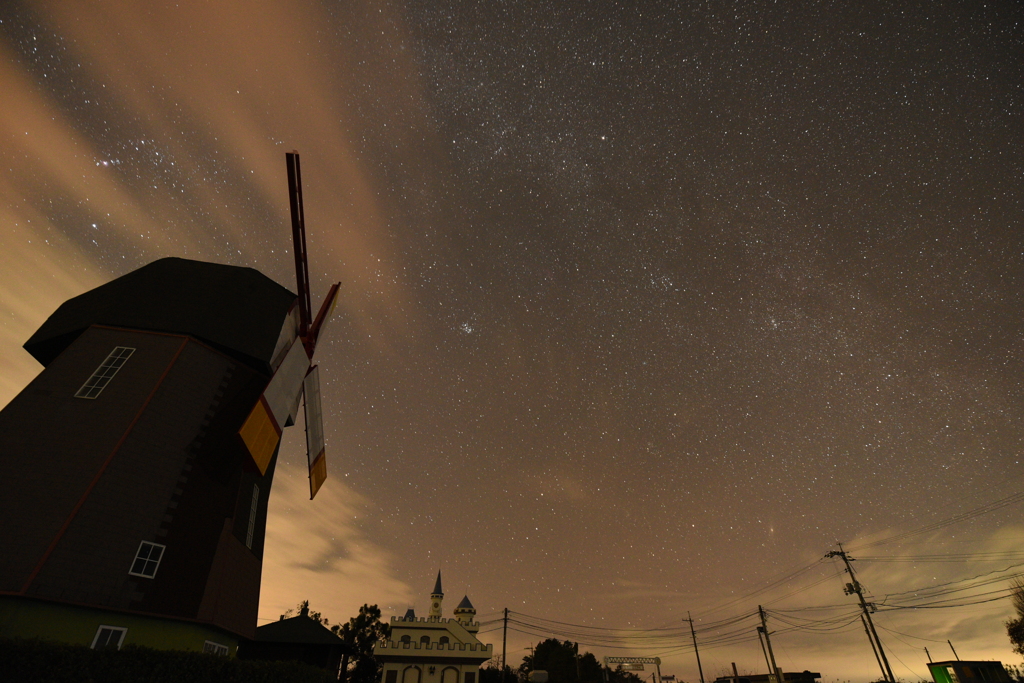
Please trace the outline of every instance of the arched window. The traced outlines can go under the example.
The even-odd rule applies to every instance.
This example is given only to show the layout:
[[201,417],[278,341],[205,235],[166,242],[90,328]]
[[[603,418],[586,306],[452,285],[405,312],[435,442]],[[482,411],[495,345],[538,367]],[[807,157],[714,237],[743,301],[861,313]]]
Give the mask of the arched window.
[[408,635],[405,635],[401,636],[400,641],[402,643],[411,643],[411,637]]
[[448,645],[450,641],[448,637],[446,636],[441,636],[438,641],[439,645]]
[[426,635],[425,635],[420,638],[420,641],[421,645],[428,645],[430,642],[430,637]]

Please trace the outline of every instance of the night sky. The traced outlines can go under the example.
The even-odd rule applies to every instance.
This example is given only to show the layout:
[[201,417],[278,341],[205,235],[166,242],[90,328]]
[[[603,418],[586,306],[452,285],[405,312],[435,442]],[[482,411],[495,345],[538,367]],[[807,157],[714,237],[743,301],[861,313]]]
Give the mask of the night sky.
[[[705,675],[766,670],[755,632],[757,604],[766,605],[780,667],[821,672],[824,680],[866,681],[880,675],[836,560],[821,559],[842,540],[875,601],[891,607],[997,599],[1024,562],[1021,501],[931,531],[868,546],[1024,491],[1024,292],[1024,11],[1014,3],[592,2],[4,2],[0,8],[0,402],[7,403],[41,368],[20,346],[63,300],[163,256],[253,266],[294,290],[284,152],[301,152],[314,308],[335,280],[343,285],[338,310],[319,347],[330,477],[315,501],[308,502],[302,426],[287,431],[271,505],[260,619],[271,620],[306,597],[333,621],[348,619],[366,601],[392,615],[414,605],[423,614],[437,569],[444,574],[447,613],[467,592],[500,652],[499,611],[516,611],[509,664],[547,634],[570,637],[598,655],[662,655],[662,672],[698,679],[686,616],[693,613]],[[928,678],[923,648],[947,660],[949,638],[962,658],[1016,662],[1002,624],[1013,608],[1002,600],[944,609],[883,609],[876,616],[897,677]],[[930,598],[916,589],[978,576]]]

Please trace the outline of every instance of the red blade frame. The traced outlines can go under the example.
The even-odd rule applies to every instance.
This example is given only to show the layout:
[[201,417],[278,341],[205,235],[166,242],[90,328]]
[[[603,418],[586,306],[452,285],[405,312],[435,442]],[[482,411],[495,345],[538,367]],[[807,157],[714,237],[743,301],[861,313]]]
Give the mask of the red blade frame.
[[302,195],[300,162],[298,151],[286,153],[291,218],[293,235],[294,255],[300,312],[300,321],[299,336],[306,339],[311,321],[311,306],[308,264]]

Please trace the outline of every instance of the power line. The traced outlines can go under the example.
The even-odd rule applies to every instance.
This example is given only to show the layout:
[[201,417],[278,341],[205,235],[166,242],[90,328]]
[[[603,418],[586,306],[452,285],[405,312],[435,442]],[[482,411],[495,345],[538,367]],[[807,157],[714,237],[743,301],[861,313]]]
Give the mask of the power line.
[[900,541],[918,535],[934,531],[965,521],[969,520],[1019,502],[1024,501],[1024,492],[1018,492],[960,514],[919,527],[910,531],[900,533],[874,541],[850,547],[848,551],[852,552]]

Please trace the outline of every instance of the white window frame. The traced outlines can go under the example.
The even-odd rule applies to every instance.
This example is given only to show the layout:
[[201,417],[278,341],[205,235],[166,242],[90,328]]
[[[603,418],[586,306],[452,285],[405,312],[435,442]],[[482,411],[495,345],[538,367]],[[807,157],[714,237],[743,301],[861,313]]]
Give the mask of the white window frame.
[[207,654],[214,654],[212,655],[227,657],[229,654],[229,649],[227,645],[208,640],[204,641],[204,647],[203,652]]
[[96,399],[127,360],[137,350],[131,347],[117,346],[106,358],[75,394],[75,398]]
[[257,484],[254,484],[247,531],[246,542],[247,548],[251,549],[253,540],[256,516],[258,508],[259,496],[259,488]]
[[[128,629],[127,628],[101,624],[97,629],[89,649],[96,649],[97,643],[101,634],[106,630],[119,634],[116,644],[118,651],[122,645],[123,641]],[[108,639],[107,647],[111,643]]]
[[[154,578],[165,554],[166,546],[161,544],[145,541],[141,541],[138,549],[133,559],[128,573],[133,576],[137,576],[150,579]],[[136,564],[141,558],[142,551],[145,546],[160,548],[160,557],[156,560],[151,573],[141,572],[135,572],[134,569]],[[145,569],[152,560],[151,551],[143,561],[148,563],[142,567]]]

